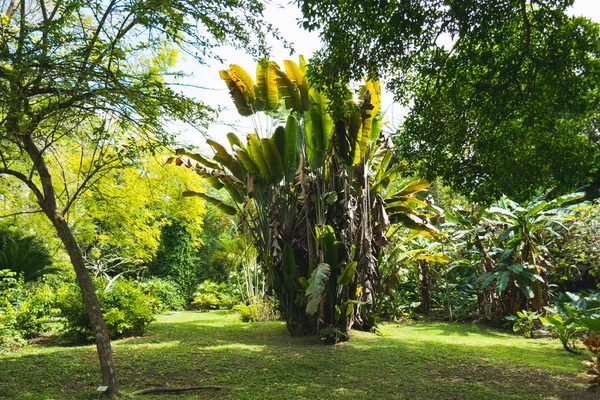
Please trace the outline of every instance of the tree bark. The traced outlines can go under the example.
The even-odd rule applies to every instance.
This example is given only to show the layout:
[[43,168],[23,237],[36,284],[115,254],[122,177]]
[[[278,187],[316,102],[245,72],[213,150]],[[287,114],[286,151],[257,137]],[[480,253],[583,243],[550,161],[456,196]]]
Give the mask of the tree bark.
[[418,283],[419,299],[421,303],[419,307],[421,312],[425,314],[430,312],[430,285],[431,281],[429,267],[429,262],[425,260],[417,260],[418,276]]
[[81,251],[69,227],[67,222],[61,214],[57,212],[52,215],[48,215],[65,247],[75,271],[79,286],[81,288],[84,305],[94,332],[100,365],[103,385],[108,387],[106,394],[111,397],[116,397],[119,391],[115,365],[111,345],[106,326],[92,282],[86,267],[84,261]]

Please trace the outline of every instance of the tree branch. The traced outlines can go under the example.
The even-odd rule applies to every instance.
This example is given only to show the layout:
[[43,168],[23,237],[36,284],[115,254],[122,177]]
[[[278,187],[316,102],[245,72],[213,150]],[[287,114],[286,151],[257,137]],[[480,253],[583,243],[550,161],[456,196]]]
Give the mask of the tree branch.
[[6,168],[0,168],[0,175],[7,175],[12,176],[18,179],[27,185],[29,188],[35,195],[41,207],[44,202],[44,196],[42,193],[32,180],[31,180],[25,175],[23,173]]

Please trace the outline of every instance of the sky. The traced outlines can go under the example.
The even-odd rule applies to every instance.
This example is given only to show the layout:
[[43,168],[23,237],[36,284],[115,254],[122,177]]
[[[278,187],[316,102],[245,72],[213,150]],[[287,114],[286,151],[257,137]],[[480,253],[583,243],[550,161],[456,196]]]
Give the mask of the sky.
[[[221,108],[217,120],[208,127],[207,131],[203,134],[194,128],[184,125],[174,126],[180,141],[196,146],[205,151],[209,149],[205,141],[207,136],[225,145],[229,144],[224,135],[232,131],[241,136],[253,131],[250,118],[240,116],[234,106],[225,83],[219,76],[219,70],[224,69],[231,63],[239,64],[254,78],[255,63],[249,55],[230,47],[222,47],[219,51],[220,56],[224,59],[223,63],[215,61],[209,61],[207,65],[201,65],[189,57],[183,57],[176,66],[192,76],[181,82],[195,85],[184,90],[185,94],[201,100],[206,104],[216,109]],[[317,33],[305,31],[298,26],[299,10],[288,0],[273,0],[266,6],[265,19],[271,22],[280,32],[282,36],[293,43],[295,52],[292,56],[289,49],[285,49],[281,43],[272,39],[268,42],[272,49],[272,55],[270,59],[281,64],[284,59],[291,59],[297,62],[299,53],[304,55],[306,59],[310,58],[311,54],[320,48],[321,44]],[[570,11],[572,15],[582,15],[600,23],[600,0],[575,0],[574,4]],[[387,119],[394,119],[405,112],[401,106],[393,104],[391,98],[386,99],[384,92],[383,109],[388,112]]]

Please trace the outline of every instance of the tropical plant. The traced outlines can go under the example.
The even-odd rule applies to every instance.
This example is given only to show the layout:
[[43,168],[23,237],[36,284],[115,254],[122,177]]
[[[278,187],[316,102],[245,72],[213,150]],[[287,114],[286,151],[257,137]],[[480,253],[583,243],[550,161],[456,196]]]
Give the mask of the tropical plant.
[[238,213],[246,233],[250,235],[268,284],[277,296],[282,314],[290,333],[294,336],[316,331],[328,326],[335,327],[344,332],[353,326],[367,330],[373,326],[376,297],[375,288],[378,277],[377,259],[380,249],[387,244],[386,231],[390,223],[401,222],[413,229],[428,232],[436,231],[425,218],[406,205],[429,184],[417,180],[398,192],[386,192],[389,183],[399,177],[401,167],[392,164],[391,141],[380,137],[379,81],[373,76],[363,82],[357,102],[348,101],[342,114],[328,114],[329,100],[315,87],[309,85],[305,75],[307,67],[301,56],[299,66],[291,60],[284,61],[285,72],[274,62],[262,59],[256,66],[256,85],[247,72],[235,64],[220,73],[228,86],[236,107],[242,116],[251,116],[261,111],[280,116],[287,115],[282,124],[274,118],[275,133],[256,132],[247,135],[246,145],[233,132],[227,135],[232,152],[212,140],[207,141],[216,153],[212,159],[182,150],[167,162],[192,168],[216,188],[226,188],[233,203],[202,193],[184,192],[202,198],[227,213]]
[[140,286],[144,294],[148,295],[152,302],[154,313],[161,313],[168,310],[181,311],[186,307],[187,302],[180,289],[177,284],[167,279],[153,277],[152,278],[139,281]]
[[20,233],[7,230],[0,230],[0,270],[9,269],[22,276],[24,281],[28,282],[36,280],[47,274],[59,273],[60,269],[52,266],[53,261],[49,251],[44,246],[42,242],[33,236],[26,236]]
[[506,198],[501,199],[496,206],[490,207],[487,211],[501,222],[506,224],[503,231],[498,235],[498,245],[506,247],[500,258],[507,260],[515,260],[520,263],[511,266],[513,272],[522,277],[526,266],[533,272],[530,285],[525,278],[517,280],[521,288],[531,301],[531,306],[534,310],[542,311],[544,306],[548,306],[550,301],[546,276],[547,269],[552,268],[548,255],[548,247],[550,243],[563,237],[569,231],[563,222],[574,216],[576,212],[572,207],[563,207],[564,204],[580,200],[584,197],[584,193],[573,193],[548,201],[542,197],[538,197],[522,206],[517,203]]
[[577,334],[578,330],[582,330],[576,324],[576,320],[574,316],[563,316],[558,313],[557,309],[546,308],[549,313],[546,317],[540,315],[539,319],[545,327],[551,331],[556,332],[561,343],[566,351],[577,354],[579,354],[576,348]]
[[521,332],[525,338],[532,338],[534,330],[535,322],[540,316],[540,314],[532,311],[523,310],[517,312],[516,315],[505,317],[509,321],[513,321],[513,325],[512,327],[515,332]]

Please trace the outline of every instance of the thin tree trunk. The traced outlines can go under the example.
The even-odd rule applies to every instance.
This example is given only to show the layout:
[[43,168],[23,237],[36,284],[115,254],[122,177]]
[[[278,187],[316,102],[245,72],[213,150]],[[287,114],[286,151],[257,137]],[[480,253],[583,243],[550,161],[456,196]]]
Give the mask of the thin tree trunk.
[[418,285],[420,305],[420,311],[425,314],[430,311],[430,286],[431,278],[430,280],[429,262],[425,260],[417,260],[418,276]]
[[75,271],[79,286],[81,288],[83,300],[94,334],[100,363],[103,385],[108,387],[106,394],[111,397],[116,397],[119,391],[115,365],[111,345],[106,326],[94,288],[79,247],[69,228],[68,224],[62,215],[56,213],[53,215],[48,215],[65,247]]
[[42,154],[30,135],[25,134],[20,136],[24,148],[32,161],[39,176],[42,188],[42,193],[38,190],[34,191],[40,206],[55,228],[69,256],[76,273],[77,280],[82,293],[84,305],[94,332],[100,365],[103,385],[107,387],[106,394],[112,397],[116,397],[119,391],[115,365],[110,342],[105,323],[95,291],[80,249],[64,217],[58,210],[56,200],[56,194],[53,187],[51,174]]

